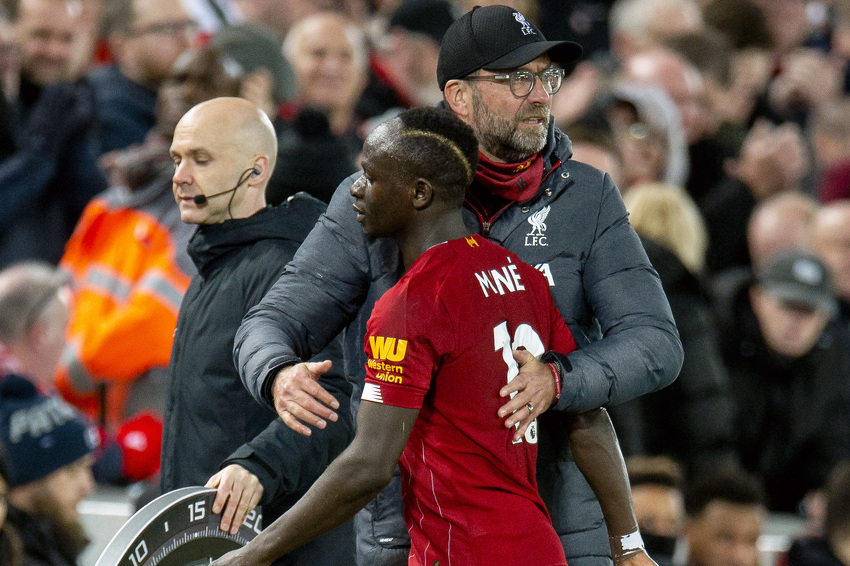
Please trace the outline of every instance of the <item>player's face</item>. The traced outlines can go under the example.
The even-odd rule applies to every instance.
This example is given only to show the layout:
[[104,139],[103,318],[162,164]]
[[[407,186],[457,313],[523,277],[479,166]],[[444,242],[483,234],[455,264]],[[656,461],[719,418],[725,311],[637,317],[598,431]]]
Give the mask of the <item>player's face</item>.
[[397,161],[390,155],[390,149],[395,133],[392,127],[383,124],[373,132],[365,142],[362,161],[363,175],[351,186],[350,193],[356,199],[352,207],[357,214],[357,221],[361,223],[365,234],[374,237],[394,237],[407,223],[409,207],[405,196],[407,186],[397,173],[398,167]]
[[[542,150],[546,140],[553,96],[546,93],[540,80],[536,80],[531,93],[524,97],[515,97],[507,84],[487,81],[470,81],[472,96],[472,107],[471,124],[482,149],[488,154],[500,160],[510,163],[520,161]],[[549,57],[545,55],[519,68],[537,73],[551,66]],[[492,71],[481,71],[474,74],[478,75],[493,75]]]

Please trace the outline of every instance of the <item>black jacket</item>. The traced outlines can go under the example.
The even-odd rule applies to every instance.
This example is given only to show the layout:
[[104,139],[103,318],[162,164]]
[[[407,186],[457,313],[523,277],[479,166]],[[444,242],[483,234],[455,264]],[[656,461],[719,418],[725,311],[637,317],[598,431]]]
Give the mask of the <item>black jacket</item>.
[[727,295],[720,294],[720,316],[723,356],[730,374],[736,406],[737,445],[742,464],[762,477],[767,491],[769,508],[776,511],[794,512],[803,496],[810,490],[822,487],[830,470],[841,459],[850,457],[850,382],[850,331],[835,318],[827,325],[819,341],[808,354],[796,359],[783,357],[770,350],[762,338],[757,319],[750,305],[748,293],[751,281],[746,280],[727,290]]
[[[263,525],[267,525],[300,497],[353,437],[353,424],[347,412],[340,411],[340,420],[306,438],[288,429],[270,408],[256,403],[242,384],[232,359],[233,337],[245,313],[260,300],[278,276],[325,207],[321,202],[301,193],[278,207],[269,207],[248,218],[198,228],[187,248],[198,270],[181,304],[168,373],[169,387],[164,423],[161,484],[164,491],[204,484],[218,469],[235,462],[257,475],[263,485]],[[321,382],[346,407],[351,390],[342,374],[341,350],[336,340],[316,358],[334,360],[334,368]],[[344,554],[319,559],[319,555],[310,555],[305,563],[346,563],[353,554],[353,540],[349,540],[347,555],[345,544],[337,542],[335,550]]]
[[728,372],[722,360],[713,309],[700,282],[671,251],[650,239],[640,238],[649,258],[659,274],[678,327],[685,355],[684,364],[677,380],[663,389],[609,409],[624,455],[669,455],[681,462],[689,473],[699,473],[704,468],[735,460],[733,421],[734,409]]

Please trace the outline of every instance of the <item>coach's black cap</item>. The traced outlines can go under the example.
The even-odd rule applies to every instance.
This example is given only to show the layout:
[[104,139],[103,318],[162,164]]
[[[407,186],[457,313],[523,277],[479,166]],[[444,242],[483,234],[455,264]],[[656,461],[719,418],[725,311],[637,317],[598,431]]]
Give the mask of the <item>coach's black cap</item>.
[[437,72],[439,88],[443,89],[449,80],[462,78],[479,69],[495,70],[510,69],[525,65],[545,53],[555,62],[569,69],[582,53],[581,45],[570,41],[550,41],[518,11],[508,6],[493,5],[483,7],[477,6],[454,22],[446,32],[442,40]]

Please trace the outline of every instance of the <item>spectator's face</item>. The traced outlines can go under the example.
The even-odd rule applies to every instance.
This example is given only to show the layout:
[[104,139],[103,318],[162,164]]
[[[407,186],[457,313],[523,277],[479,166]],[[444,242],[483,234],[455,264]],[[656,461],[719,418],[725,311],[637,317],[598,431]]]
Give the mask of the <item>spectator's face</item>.
[[850,203],[846,204],[834,205],[820,211],[815,224],[815,245],[817,253],[831,272],[834,286],[839,297],[846,301],[850,301]]
[[750,292],[751,305],[758,321],[762,336],[770,349],[779,354],[791,358],[798,358],[807,354],[819,340],[830,318],[830,312],[808,306],[784,301],[765,289],[755,285]]
[[316,106],[328,110],[353,108],[366,84],[366,67],[365,56],[352,33],[347,27],[344,20],[335,16],[321,16],[311,21],[301,33],[287,57],[295,72],[299,90],[298,99],[301,103]]
[[22,0],[18,20],[15,25],[17,39],[21,49],[21,64],[23,72],[34,82],[39,85],[45,85],[69,78],[71,60],[73,55],[75,19],[71,12],[70,7],[64,0]]
[[89,455],[52,473],[43,480],[44,491],[53,502],[55,506],[50,510],[60,515],[66,521],[76,521],[79,517],[77,509],[80,502],[94,492],[95,485],[92,473],[92,468],[94,461],[93,456]]
[[239,83],[232,73],[225,69],[220,58],[210,51],[187,52],[177,60],[168,77],[159,90],[157,101],[157,130],[166,137],[170,137],[180,119],[194,106],[216,97],[239,95]]
[[405,184],[396,173],[398,167],[396,162],[387,151],[396,135],[396,128],[390,124],[384,124],[373,131],[364,144],[362,163],[363,173],[350,189],[351,195],[355,198],[354,209],[366,235],[376,237],[392,237],[408,224],[407,220],[410,207],[404,195],[406,191]]
[[142,79],[154,85],[159,85],[167,76],[178,57],[193,45],[197,34],[197,26],[184,9],[182,3],[171,0],[134,0],[134,22],[125,46],[128,56],[134,60]]
[[700,515],[688,519],[685,528],[685,536],[688,542],[689,554],[688,564],[695,566],[758,566],[759,562],[758,539],[761,534],[764,517],[764,509],[756,505],[746,505],[716,500],[709,503]]
[[677,489],[660,485],[644,484],[633,487],[632,494],[637,522],[642,533],[665,537],[675,537],[680,536],[684,520],[684,507],[681,493]]
[[[44,363],[44,367],[51,370],[45,378],[50,376],[58,365],[66,345],[66,332],[70,317],[70,310],[69,306],[70,292],[67,288],[63,288],[60,295],[46,307],[42,318],[43,324],[41,337],[37,343],[40,350],[40,358]],[[49,385],[49,379],[44,385]]]
[[[498,160],[509,163],[521,161],[542,150],[546,142],[552,102],[552,96],[545,91],[541,80],[535,78],[535,83],[531,92],[525,97],[514,96],[506,82],[476,81],[466,81],[470,88],[472,105],[469,122],[475,132],[482,150]],[[548,56],[544,55],[519,68],[538,73],[551,66]],[[498,72],[479,70],[472,76],[502,74]]]

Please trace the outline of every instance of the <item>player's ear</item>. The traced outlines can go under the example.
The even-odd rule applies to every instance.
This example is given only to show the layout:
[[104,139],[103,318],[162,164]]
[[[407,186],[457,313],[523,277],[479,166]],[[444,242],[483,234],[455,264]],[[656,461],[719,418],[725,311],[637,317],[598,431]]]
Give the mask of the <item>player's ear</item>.
[[415,209],[419,210],[427,207],[434,200],[434,190],[432,184],[426,179],[422,178],[418,178],[410,185],[410,193],[411,203]]

